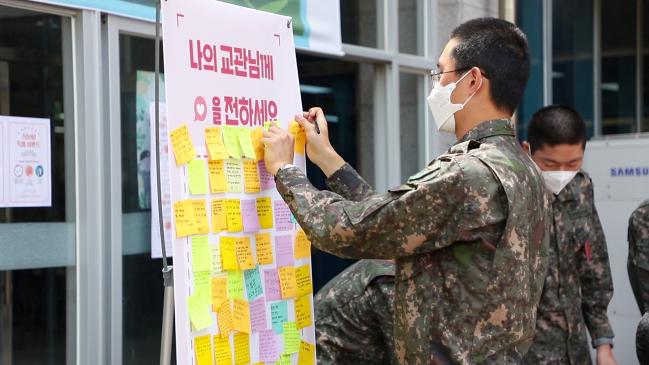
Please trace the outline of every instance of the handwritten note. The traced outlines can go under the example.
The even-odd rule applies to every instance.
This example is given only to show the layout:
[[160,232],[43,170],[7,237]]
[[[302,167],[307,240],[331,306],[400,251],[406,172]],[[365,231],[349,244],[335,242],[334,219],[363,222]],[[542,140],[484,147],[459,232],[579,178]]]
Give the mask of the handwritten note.
[[227,231],[231,233],[240,232],[243,230],[243,223],[241,213],[240,199],[225,199],[226,217],[227,227]]
[[207,194],[207,177],[205,163],[204,159],[194,159],[189,162],[187,166],[188,174],[188,182],[190,194],[195,195],[202,195]]
[[213,365],[213,359],[212,342],[211,335],[206,335],[202,336],[198,336],[194,338],[194,348],[196,361],[196,365]]
[[232,237],[220,236],[220,250],[223,268],[225,270],[231,270],[235,271],[239,269],[238,262],[236,256],[236,251],[235,249],[237,237]]
[[266,314],[266,304],[264,298],[260,296],[260,298],[250,302],[250,306],[251,326],[253,332],[258,332],[264,330],[266,330],[268,326]]
[[273,220],[272,199],[269,197],[261,197],[256,199],[257,204],[256,205],[257,213],[260,226],[261,229],[273,229]]
[[261,280],[261,277],[258,266],[253,269],[247,270],[244,273],[244,277],[246,289],[248,300],[252,301],[263,294],[263,288]]
[[191,236],[192,258],[192,271],[208,271],[212,269],[211,260],[211,255],[208,242],[208,236]]
[[209,234],[210,230],[209,222],[206,207],[206,201],[202,199],[192,200],[191,202],[192,204],[196,230],[195,230],[194,234]]
[[289,208],[285,202],[281,200],[274,200],[275,226],[278,231],[289,231],[293,229],[295,225],[291,221],[291,213]]
[[183,200],[173,203],[174,212],[176,235],[178,238],[187,236],[193,234],[196,230],[195,223],[194,211],[193,206],[191,200]]
[[264,279],[266,298],[269,301],[279,300],[282,299],[279,278],[278,269],[268,269],[264,271]]
[[211,127],[205,128],[205,138],[209,156],[209,160],[223,160],[229,158],[229,155],[225,147],[223,140],[222,134],[221,127],[217,126],[215,127]]
[[193,272],[194,286],[194,290],[193,294],[199,296],[203,297],[206,301],[208,305],[211,303],[211,291],[210,282],[211,273],[208,269],[207,271],[199,271]]
[[284,344],[284,354],[292,354],[298,352],[300,344],[300,334],[296,327],[295,322],[283,322]]
[[243,224],[243,231],[249,233],[256,232],[260,230],[260,225],[259,218],[257,213],[256,200],[254,199],[246,199],[241,201],[241,213]]
[[228,336],[234,330],[232,312],[229,301],[227,301],[217,308],[217,320],[219,328],[220,334],[223,337]]
[[213,275],[220,273],[223,271],[222,261],[220,249],[220,243],[218,244],[210,244],[210,252],[212,257],[212,261],[211,262],[212,266],[211,270]]
[[250,364],[250,350],[249,335],[246,333],[235,333],[234,337],[235,359],[235,365],[246,365]]
[[304,129],[293,119],[289,124],[289,132],[294,138],[294,152],[303,155],[305,154],[306,136]]
[[223,231],[227,230],[227,225],[226,212],[224,206],[224,199],[216,199],[212,200],[212,204],[211,208],[212,214],[212,229],[214,233],[219,233]]
[[222,131],[223,140],[226,150],[231,158],[240,159],[242,158],[242,152],[238,136],[237,127],[229,126],[223,126]]
[[302,229],[298,229],[296,233],[295,242],[295,246],[294,255],[295,259],[307,258],[311,257],[311,253],[310,249],[311,245],[305,233]]
[[284,267],[280,267],[278,270],[280,281],[280,287],[283,299],[296,297],[297,293],[297,288],[295,272],[295,268],[292,266],[288,266]]
[[248,301],[241,299],[234,299],[233,312],[234,329],[237,331],[246,333],[250,334],[251,332],[250,314],[249,305]]
[[239,193],[243,192],[243,177],[241,161],[239,160],[229,159],[224,161],[224,165],[226,176],[227,183],[229,192],[235,192]]
[[281,301],[279,302],[271,303],[271,321],[273,329],[277,334],[284,334],[284,329],[283,325],[288,321],[288,307],[286,301]]
[[297,296],[303,296],[312,293],[313,289],[311,277],[311,268],[308,264],[296,268],[296,272]]
[[309,343],[301,340],[300,347],[298,357],[298,365],[315,365],[315,345]]
[[170,134],[172,147],[173,151],[176,161],[177,167],[185,164],[192,160],[196,154],[193,143],[192,143],[188,128],[186,124],[182,124],[182,125],[174,130]]
[[251,130],[246,127],[239,127],[237,130],[237,134],[243,157],[250,159],[256,159],[255,149],[254,148],[251,137]]
[[215,355],[216,365],[232,365],[232,357],[229,338],[228,336],[214,336],[213,339],[214,349]]
[[197,332],[211,326],[213,323],[213,319],[210,313],[209,308],[209,297],[205,298],[204,296],[194,294],[187,298],[187,306],[191,323],[193,327]]
[[248,270],[254,268],[255,264],[253,256],[249,237],[238,237],[235,242],[235,249],[238,265],[241,270]]
[[285,235],[281,236],[275,236],[275,253],[277,265],[278,267],[285,266],[293,266],[293,251],[292,247],[291,236]]
[[224,161],[222,160],[209,160],[208,163],[209,176],[210,186],[210,192],[214,194],[219,193],[223,193],[227,191],[226,174],[225,176]]
[[215,277],[211,279],[212,309],[215,313],[220,306],[224,303],[228,301],[227,290],[227,277]]
[[265,163],[262,159],[261,161],[258,162],[258,166],[260,179],[261,190],[263,191],[275,188],[275,184],[274,177],[267,171]]
[[251,138],[252,143],[254,151],[255,151],[256,161],[260,161],[264,160],[265,147],[261,141],[262,137],[262,127],[257,127],[250,132]]
[[259,360],[262,362],[276,362],[279,358],[279,351],[276,336],[272,330],[265,330],[259,332]]
[[311,326],[313,322],[311,312],[311,297],[308,295],[304,295],[306,296],[298,297],[295,301],[295,319],[297,328],[300,329]]
[[255,235],[255,240],[257,256],[258,264],[263,265],[272,264],[274,260],[273,259],[273,253],[271,241],[271,237],[270,233],[259,233]]
[[244,299],[244,285],[243,272],[239,271],[227,271],[227,297],[230,299]]
[[247,193],[255,193],[261,191],[260,180],[258,170],[258,164],[253,160],[243,160],[244,187],[244,191]]

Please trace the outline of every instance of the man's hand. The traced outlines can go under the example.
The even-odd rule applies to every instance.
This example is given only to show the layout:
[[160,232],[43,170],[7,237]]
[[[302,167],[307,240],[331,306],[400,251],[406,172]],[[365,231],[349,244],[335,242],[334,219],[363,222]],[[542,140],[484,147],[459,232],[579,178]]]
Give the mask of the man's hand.
[[[306,150],[309,159],[319,167],[328,178],[330,176],[343,166],[345,162],[337,153],[332,146],[329,140],[327,122],[324,116],[322,109],[318,107],[314,107],[303,113],[303,115],[296,115],[296,120],[305,131],[307,141]],[[318,134],[315,126],[317,122],[320,132]]]
[[264,151],[266,168],[270,174],[275,175],[277,172],[283,165],[292,163],[294,155],[294,138],[287,132],[273,124],[268,131],[263,132],[261,140],[265,147]]
[[613,355],[612,349],[610,345],[606,344],[605,345],[601,345],[597,347],[597,365],[617,365],[617,363]]

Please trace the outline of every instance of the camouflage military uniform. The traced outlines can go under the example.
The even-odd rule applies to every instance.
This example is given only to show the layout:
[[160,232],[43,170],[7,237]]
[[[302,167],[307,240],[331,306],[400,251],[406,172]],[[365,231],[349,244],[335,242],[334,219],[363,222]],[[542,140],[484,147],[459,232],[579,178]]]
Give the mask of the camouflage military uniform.
[[360,260],[342,272],[323,287],[314,298],[315,308],[317,352],[317,363],[323,365],[352,364],[356,365],[373,364],[397,364],[394,352],[393,331],[394,263],[384,260]]
[[629,247],[628,266],[628,272],[632,288],[641,313],[649,312],[649,200],[646,200],[633,212],[629,220],[628,237]]
[[328,178],[329,191],[319,191],[311,185],[305,175],[297,168],[280,169],[276,177],[277,188],[314,245],[323,250],[343,257],[396,258],[395,299],[395,347],[400,364],[518,364],[532,342],[537,304],[540,296],[547,263],[547,230],[549,203],[539,171],[517,143],[514,130],[507,120],[485,121],[467,133],[456,145],[402,185],[379,195],[347,164]]
[[579,172],[575,177],[554,199],[552,203],[553,224],[551,225],[549,266],[539,307],[534,342],[529,352],[524,358],[526,364],[592,364],[586,331],[587,327],[593,341],[593,346],[613,343],[613,333],[607,317],[607,308],[613,294],[613,286],[605,238],[594,203],[592,181],[585,172]]

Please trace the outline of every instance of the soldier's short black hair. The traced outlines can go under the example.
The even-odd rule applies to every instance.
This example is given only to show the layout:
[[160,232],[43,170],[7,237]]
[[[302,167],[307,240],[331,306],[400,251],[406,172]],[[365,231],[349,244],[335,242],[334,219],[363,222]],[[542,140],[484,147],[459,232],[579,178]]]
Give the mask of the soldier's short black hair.
[[477,18],[463,23],[453,30],[451,34],[451,39],[455,39],[459,42],[451,53],[456,63],[455,70],[465,70],[475,67],[479,67],[490,82],[490,89],[492,100],[497,107],[512,114],[520,102],[529,77],[530,69],[530,56],[528,43],[525,34],[515,25],[502,19],[492,18]]
[[562,144],[567,144],[572,145],[581,144],[585,149],[586,137],[586,125],[583,119],[576,110],[570,107],[561,105],[553,105],[542,108],[534,113],[527,127],[527,137],[530,147],[532,153],[546,146],[554,146]]

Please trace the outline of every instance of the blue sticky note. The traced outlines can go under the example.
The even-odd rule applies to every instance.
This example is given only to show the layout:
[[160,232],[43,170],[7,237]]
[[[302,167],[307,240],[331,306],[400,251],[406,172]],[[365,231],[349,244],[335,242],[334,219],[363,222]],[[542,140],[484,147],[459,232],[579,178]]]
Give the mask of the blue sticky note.
[[271,303],[271,312],[272,326],[274,331],[278,334],[283,334],[283,323],[288,322],[288,309],[286,301],[278,301],[280,302]]
[[244,273],[244,277],[247,295],[249,302],[255,299],[263,294],[263,290],[261,277],[258,265],[254,269],[246,270]]

